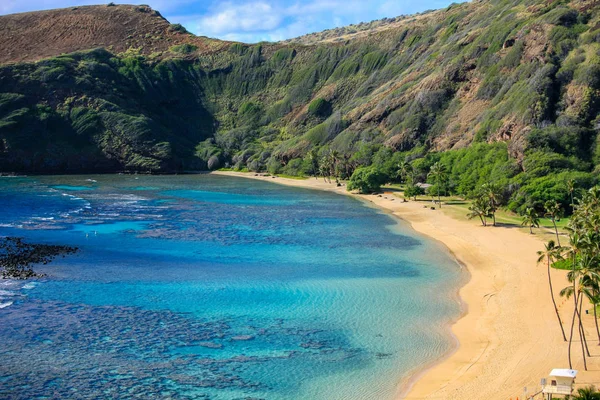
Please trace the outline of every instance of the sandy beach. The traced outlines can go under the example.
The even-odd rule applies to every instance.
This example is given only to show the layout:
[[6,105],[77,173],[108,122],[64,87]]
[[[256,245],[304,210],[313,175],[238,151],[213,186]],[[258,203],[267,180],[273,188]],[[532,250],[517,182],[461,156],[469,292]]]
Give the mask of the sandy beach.
[[[460,345],[436,364],[418,373],[408,382],[398,382],[398,399],[480,399],[493,400],[524,399],[540,391],[540,381],[554,368],[568,368],[567,345],[562,338],[550,298],[545,264],[536,265],[537,251],[543,248],[543,241],[540,235],[531,235],[516,227],[483,227],[476,221],[454,218],[444,213],[443,209],[432,210],[421,202],[403,202],[401,198],[387,192],[382,196],[349,194],[344,187],[312,178],[303,180],[257,176],[252,173],[216,172],[216,174],[258,179],[291,186],[323,190],[359,197],[408,222],[418,232],[443,243],[469,271],[470,279],[459,291],[465,310],[464,315],[451,328]],[[579,339],[573,341],[574,368],[580,371],[577,380],[578,386],[600,383],[600,345],[591,315],[586,315],[584,323],[591,355],[588,361],[588,371],[583,371]],[[564,271],[552,270],[552,277],[557,300],[568,337],[571,318],[572,301],[558,297],[558,293],[567,283]]]

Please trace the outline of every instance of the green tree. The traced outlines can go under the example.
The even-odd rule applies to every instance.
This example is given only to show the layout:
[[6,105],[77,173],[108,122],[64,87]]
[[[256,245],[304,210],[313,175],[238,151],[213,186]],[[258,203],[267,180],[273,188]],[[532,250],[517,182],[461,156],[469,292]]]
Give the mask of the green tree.
[[493,226],[496,226],[496,212],[501,202],[502,190],[500,186],[496,184],[491,183],[487,183],[482,186],[481,190],[483,195],[487,197],[489,206],[489,212],[493,219]]
[[398,166],[398,175],[403,182],[407,183],[408,179],[412,178],[413,172],[413,168],[411,164],[408,161],[404,160]]
[[545,209],[546,215],[550,218],[553,224],[559,248],[561,246],[559,233],[558,232],[556,221],[561,219],[563,215],[563,210],[559,202],[553,201],[547,201],[545,204]]
[[539,229],[539,217],[535,209],[530,207],[531,208],[527,208],[523,216],[522,217],[522,221],[521,225],[524,226],[528,226],[530,230],[530,234],[533,234],[532,228],[534,227],[538,227]]
[[376,167],[371,166],[369,167],[361,167],[356,169],[353,173],[347,186],[347,191],[356,190],[365,194],[379,191],[382,184],[385,183],[385,177]]
[[574,207],[574,193],[576,188],[575,185],[575,181],[572,179],[569,179],[566,183],[568,193],[569,191],[571,201],[570,204],[572,210]]
[[440,196],[441,188],[446,182],[448,178],[448,173],[447,169],[445,165],[439,162],[435,162],[432,166],[427,176],[433,178],[436,183],[437,189],[438,202],[441,209],[442,205]]
[[415,184],[412,178],[411,178],[407,184],[404,192],[404,196],[408,198],[412,197],[415,202],[417,200],[417,196],[422,195],[426,192],[419,186]]
[[317,150],[314,148],[308,153],[308,158],[310,166],[311,174],[316,178],[314,179],[318,179],[317,177],[319,173],[319,159]]
[[472,219],[477,217],[480,218],[481,222],[483,226],[487,226],[487,218],[490,214],[490,209],[489,200],[483,196],[478,196],[472,203],[468,208],[470,212],[467,215],[468,219]]

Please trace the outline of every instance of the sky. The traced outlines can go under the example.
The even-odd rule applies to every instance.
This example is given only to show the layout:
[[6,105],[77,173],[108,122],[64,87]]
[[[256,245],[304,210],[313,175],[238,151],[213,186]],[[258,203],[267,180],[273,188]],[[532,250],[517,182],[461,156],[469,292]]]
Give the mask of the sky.
[[[172,23],[180,23],[195,34],[223,39],[253,43],[261,41],[278,41],[328,29],[387,17],[391,17],[447,7],[452,1],[436,0],[270,0],[127,0],[126,4],[147,4],[159,12]],[[101,0],[0,0],[0,15],[21,12],[95,4],[101,4]]]

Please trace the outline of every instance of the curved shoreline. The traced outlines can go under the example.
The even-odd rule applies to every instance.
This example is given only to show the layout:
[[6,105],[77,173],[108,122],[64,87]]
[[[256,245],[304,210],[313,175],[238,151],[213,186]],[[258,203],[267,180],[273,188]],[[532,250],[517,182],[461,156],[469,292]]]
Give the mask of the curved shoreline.
[[[442,243],[469,272],[470,277],[458,291],[465,312],[451,326],[451,332],[460,344],[455,349],[398,384],[397,399],[494,399],[525,398],[524,387],[529,395],[538,391],[540,382],[554,368],[567,368],[567,345],[563,342],[549,297],[545,266],[536,265],[536,253],[544,245],[541,237],[530,235],[512,227],[481,227],[474,221],[456,219],[439,210],[434,211],[418,202],[403,203],[398,197],[388,194],[381,197],[352,194],[341,187],[316,179],[300,180],[259,176],[250,173],[228,172],[218,172],[214,174],[255,179],[303,188],[322,190],[351,196],[364,200],[410,224],[414,230]],[[581,370],[576,381],[581,385],[600,383],[600,346],[589,346],[593,356],[588,361],[589,371],[584,371],[580,357],[575,356],[573,368]],[[558,291],[567,283],[564,272],[553,270],[552,275],[561,314],[568,315],[570,302],[558,297]],[[593,316],[584,321],[586,330],[593,338]]]

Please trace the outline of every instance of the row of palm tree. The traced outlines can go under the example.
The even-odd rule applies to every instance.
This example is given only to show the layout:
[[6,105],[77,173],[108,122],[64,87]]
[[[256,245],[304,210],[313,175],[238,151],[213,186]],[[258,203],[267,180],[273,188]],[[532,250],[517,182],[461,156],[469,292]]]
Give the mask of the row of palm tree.
[[[569,239],[569,246],[561,246],[556,222],[562,215],[562,209],[555,203],[546,203],[546,213],[553,221],[557,241],[551,240],[545,246],[544,250],[538,252],[538,262],[546,262],[548,269],[548,282],[552,301],[563,338],[568,344],[568,355],[569,367],[572,368],[572,344],[574,336],[579,336],[584,367],[587,371],[587,359],[590,355],[587,339],[582,320],[582,314],[584,300],[592,305],[598,342],[600,346],[600,330],[597,319],[597,307],[600,303],[600,187],[594,187],[584,194],[582,198],[578,200],[572,199],[573,214],[567,228]],[[567,278],[570,284],[560,291],[560,296],[573,300],[573,309],[568,339],[559,313],[554,294],[550,270],[551,266],[558,261],[566,262],[570,267]],[[524,220],[531,228],[534,218],[533,214],[526,213]]]
[[325,180],[330,182],[333,177],[338,183],[340,179],[345,179],[349,178],[356,165],[350,162],[349,156],[341,154],[337,151],[333,150],[328,151],[325,155],[320,156],[317,150],[313,149],[308,155],[311,168],[311,174],[317,179],[319,175]]

